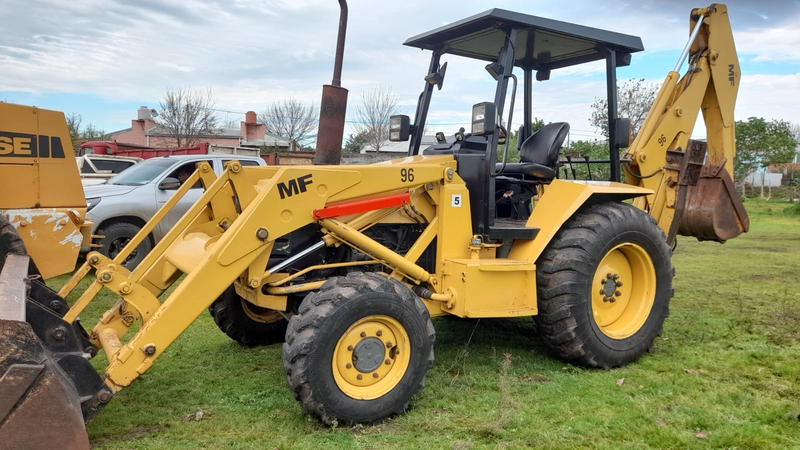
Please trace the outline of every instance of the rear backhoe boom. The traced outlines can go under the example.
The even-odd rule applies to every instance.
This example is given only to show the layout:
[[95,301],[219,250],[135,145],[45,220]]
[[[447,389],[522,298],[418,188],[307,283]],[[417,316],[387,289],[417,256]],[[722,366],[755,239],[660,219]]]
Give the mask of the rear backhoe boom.
[[[655,193],[637,200],[635,205],[651,213],[665,232],[671,246],[678,234],[723,242],[749,230],[749,220],[733,184],[733,160],[735,153],[734,105],[741,77],[741,73],[725,5],[716,4],[706,8],[694,9],[690,16],[690,39],[675,68],[667,76],[636,139],[623,157],[632,161],[624,167],[628,183],[652,189]],[[702,110],[707,136],[707,142],[690,140],[698,115]],[[683,78],[678,72],[688,54],[689,66]]]

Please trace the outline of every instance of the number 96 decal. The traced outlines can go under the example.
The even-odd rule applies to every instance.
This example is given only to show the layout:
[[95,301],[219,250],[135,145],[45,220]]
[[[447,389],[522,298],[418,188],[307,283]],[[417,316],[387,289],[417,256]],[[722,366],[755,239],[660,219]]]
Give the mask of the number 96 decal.
[[414,180],[414,169],[412,168],[406,169],[404,168],[400,170],[400,178],[401,182],[413,182]]

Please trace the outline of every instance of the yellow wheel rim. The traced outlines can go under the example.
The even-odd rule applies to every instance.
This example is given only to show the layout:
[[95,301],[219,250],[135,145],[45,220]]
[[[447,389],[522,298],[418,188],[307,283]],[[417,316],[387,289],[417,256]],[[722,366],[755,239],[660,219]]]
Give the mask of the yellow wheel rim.
[[257,322],[264,323],[273,323],[283,319],[283,316],[275,310],[261,307],[252,304],[243,299],[241,299],[242,307],[246,315],[251,319]]
[[409,337],[404,327],[396,320],[388,316],[377,315],[366,317],[356,322],[346,330],[335,346],[332,364],[334,380],[343,393],[353,398],[366,400],[375,399],[391,391],[400,381],[408,369],[411,353]]
[[595,323],[604,334],[613,339],[625,339],[635,334],[642,327],[649,316],[655,300],[656,284],[655,268],[649,255],[641,246],[631,243],[625,243],[612,248],[602,259],[595,273],[592,283],[592,311]]

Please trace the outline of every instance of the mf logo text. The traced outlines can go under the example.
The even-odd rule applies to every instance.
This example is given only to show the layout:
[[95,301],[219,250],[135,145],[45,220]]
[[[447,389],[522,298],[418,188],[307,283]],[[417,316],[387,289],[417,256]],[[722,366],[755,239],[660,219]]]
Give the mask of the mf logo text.
[[312,184],[312,174],[307,174],[294,179],[292,179],[285,183],[282,182],[278,183],[278,190],[281,199],[292,196],[296,194],[307,192],[307,186]]

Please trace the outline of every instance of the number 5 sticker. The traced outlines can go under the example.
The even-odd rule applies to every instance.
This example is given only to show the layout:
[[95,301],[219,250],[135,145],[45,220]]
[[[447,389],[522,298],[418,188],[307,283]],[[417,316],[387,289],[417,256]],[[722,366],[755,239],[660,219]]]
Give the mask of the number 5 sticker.
[[452,196],[451,203],[451,207],[461,207],[462,205],[462,195],[460,194],[453,194]]

